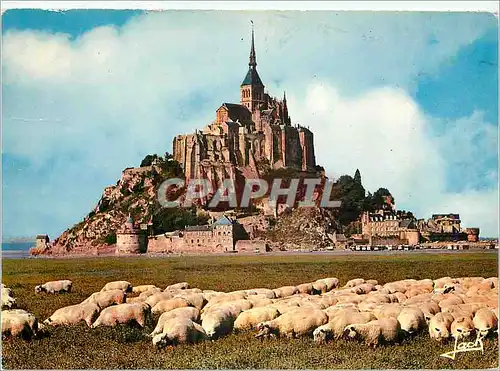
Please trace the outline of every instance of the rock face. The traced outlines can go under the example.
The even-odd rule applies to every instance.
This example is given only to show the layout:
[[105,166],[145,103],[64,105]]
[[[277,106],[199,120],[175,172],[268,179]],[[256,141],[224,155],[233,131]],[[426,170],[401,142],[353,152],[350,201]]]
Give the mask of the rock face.
[[338,228],[337,222],[329,210],[316,207],[290,209],[282,214],[277,220],[275,226],[266,232],[256,233],[257,236],[265,238],[271,241],[275,247],[282,248],[289,250],[304,248],[324,248],[332,243],[331,239],[328,235]]

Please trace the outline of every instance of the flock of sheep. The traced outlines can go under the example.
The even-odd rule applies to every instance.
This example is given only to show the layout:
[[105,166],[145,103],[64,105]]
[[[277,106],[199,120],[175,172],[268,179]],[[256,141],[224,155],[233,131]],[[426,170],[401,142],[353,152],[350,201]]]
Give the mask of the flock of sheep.
[[[11,309],[16,304],[11,290],[2,284],[2,307],[11,308],[2,311],[2,336],[36,337],[50,326],[72,325],[84,321],[90,328],[135,322],[143,328],[149,315],[159,315],[156,327],[150,335],[155,346],[175,345],[181,343],[193,343],[206,339],[216,339],[232,332],[256,331],[255,338],[312,336],[317,343],[343,338],[363,341],[370,346],[376,346],[381,343],[398,343],[406,337],[427,330],[432,339],[443,341],[451,337],[457,340],[475,335],[485,337],[494,331],[498,336],[498,278],[467,277],[457,278],[444,277],[435,280],[427,279],[419,280],[407,279],[379,285],[376,280],[353,279],[341,287],[338,278],[325,278],[309,283],[272,289],[260,288],[226,293],[189,287],[188,283],[184,282],[171,285],[163,290],[153,285],[132,286],[128,281],[116,281],[107,283],[100,292],[94,293],[81,303],[60,308],[41,324],[34,315],[21,309]],[[72,282],[68,280],[48,282],[35,288],[36,293],[71,292]]]

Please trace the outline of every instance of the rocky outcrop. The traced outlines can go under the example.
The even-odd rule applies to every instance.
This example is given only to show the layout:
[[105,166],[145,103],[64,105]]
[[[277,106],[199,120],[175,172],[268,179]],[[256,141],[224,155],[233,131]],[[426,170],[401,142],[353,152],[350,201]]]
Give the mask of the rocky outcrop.
[[274,246],[283,249],[290,250],[307,248],[309,249],[324,248],[332,244],[329,234],[340,228],[331,211],[317,207],[289,209],[280,215],[275,224],[271,223],[271,228],[265,232],[257,232],[256,236],[265,238],[272,242]]
[[67,230],[54,240],[50,246],[43,251],[33,251],[33,255],[39,254],[48,255],[71,254],[100,254],[114,251],[113,247],[116,242],[116,232],[125,222],[130,214],[138,224],[148,223],[155,209],[157,187],[166,176],[164,163],[158,162],[152,165],[135,168],[128,168],[123,171],[120,179],[115,186],[106,187],[99,201],[92,211],[80,222]]

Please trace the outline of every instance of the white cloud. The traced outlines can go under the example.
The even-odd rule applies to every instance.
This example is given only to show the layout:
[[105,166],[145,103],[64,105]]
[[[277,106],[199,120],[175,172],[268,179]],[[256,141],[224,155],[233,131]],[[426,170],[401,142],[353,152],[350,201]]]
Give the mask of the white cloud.
[[[490,185],[481,190],[474,189],[466,181],[461,192],[449,192],[447,185],[447,173],[450,168],[465,177],[471,168],[456,163],[461,158],[472,163],[476,158],[496,156],[496,147],[487,143],[496,141],[482,132],[492,135],[487,123],[478,121],[480,114],[474,113],[470,118],[459,119],[454,127],[461,128],[441,137],[429,137],[430,125],[434,120],[425,116],[414,101],[402,89],[380,88],[368,91],[354,98],[345,98],[333,87],[325,85],[311,85],[307,91],[307,98],[303,104],[294,97],[290,96],[290,105],[294,107],[299,122],[307,123],[315,134],[317,161],[326,168],[329,175],[335,178],[343,174],[354,174],[357,167],[360,171],[365,188],[373,192],[380,187],[388,188],[394,196],[399,209],[413,210],[418,217],[429,217],[432,213],[460,212],[465,226],[481,226],[483,236],[497,236],[498,218],[498,187]],[[455,157],[447,153],[448,140],[454,141]],[[475,143],[469,140],[479,131],[479,140]],[[475,157],[469,158],[472,151]],[[475,152],[482,151],[480,156]],[[460,154],[463,147],[464,155]]]
[[[63,210],[73,193],[66,189],[73,186],[63,173],[66,166],[79,166],[96,184],[85,189],[87,199],[96,199],[105,184],[114,183],[124,167],[135,165],[148,153],[171,151],[173,136],[202,127],[213,119],[218,105],[225,101],[238,101],[240,83],[246,72],[248,60],[250,19],[255,22],[258,67],[261,77],[271,93],[278,95],[286,88],[292,119],[314,128],[319,161],[336,174],[351,173],[359,166],[369,190],[387,185],[401,205],[424,207],[425,194],[442,193],[445,185],[441,176],[427,176],[444,171],[447,160],[425,134],[429,121],[406,92],[411,92],[416,78],[421,73],[433,74],[462,47],[477,39],[490,27],[496,27],[496,20],[480,14],[394,14],[314,12],[171,12],[151,12],[135,18],[120,28],[109,26],[95,28],[74,40],[64,34],[50,34],[38,31],[6,31],[2,38],[3,84],[3,152],[29,160],[33,169],[46,169],[50,182],[40,176],[36,181],[51,184],[56,178],[60,193],[39,201],[38,210],[46,209]],[[87,213],[91,206],[82,203],[72,211],[73,221],[61,212],[57,223],[46,226],[41,211],[33,219],[33,234],[50,227],[58,232]],[[21,190],[12,202],[22,204]],[[63,163],[56,167],[50,166],[54,158]],[[31,206],[18,208],[27,213]],[[24,187],[20,177],[18,187]]]

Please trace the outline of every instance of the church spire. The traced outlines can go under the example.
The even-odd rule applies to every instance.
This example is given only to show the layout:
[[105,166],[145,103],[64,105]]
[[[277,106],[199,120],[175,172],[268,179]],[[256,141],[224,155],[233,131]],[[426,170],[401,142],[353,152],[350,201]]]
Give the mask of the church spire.
[[254,32],[253,21],[251,21],[252,27],[252,33],[251,48],[249,60],[249,66],[255,68],[257,64],[256,60],[256,56],[254,42]]

